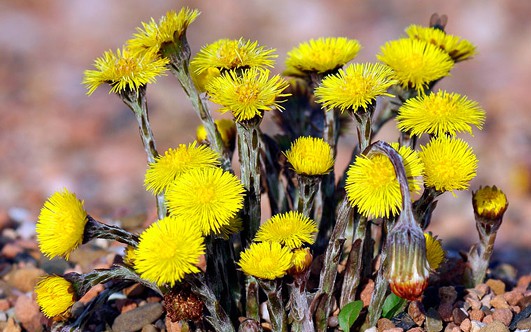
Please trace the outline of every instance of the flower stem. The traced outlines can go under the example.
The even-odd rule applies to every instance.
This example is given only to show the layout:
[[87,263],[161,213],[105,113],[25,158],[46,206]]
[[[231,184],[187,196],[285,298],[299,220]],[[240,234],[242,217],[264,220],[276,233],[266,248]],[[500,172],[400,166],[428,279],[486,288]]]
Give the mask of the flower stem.
[[435,208],[437,204],[436,198],[443,193],[431,187],[425,187],[422,196],[418,200],[414,202],[413,206],[413,210],[416,218],[420,223],[421,228],[424,230],[428,227],[431,221],[432,212]]
[[313,176],[297,175],[298,182],[299,188],[299,198],[296,210],[308,217],[311,217],[311,211],[313,207],[315,197],[319,187],[319,183],[321,182],[321,176]]
[[476,244],[472,246],[468,254],[469,268],[470,269],[465,276],[467,286],[474,287],[482,283],[485,277],[493,251],[498,228],[490,229],[484,225],[481,221],[476,220],[476,228],[478,232],[480,241]]
[[292,332],[312,332],[316,330],[313,323],[312,316],[310,313],[308,302],[308,297],[306,289],[306,285],[309,274],[309,270],[301,275],[294,276],[294,282],[288,284],[289,289],[291,306],[290,315],[292,320],[291,329]]
[[139,240],[138,235],[129,232],[119,227],[105,224],[98,221],[94,219],[89,215],[87,217],[88,220],[85,226],[84,234],[83,243],[86,243],[91,240],[97,238],[117,241],[124,244],[132,246],[136,248],[138,246]]
[[287,332],[288,330],[287,317],[286,310],[283,304],[282,293],[282,284],[280,280],[261,280],[260,278],[259,282],[260,286],[266,294],[268,299],[267,303],[267,307],[269,314],[273,332]]
[[251,276],[245,276],[245,292],[246,314],[245,312],[247,318],[258,322],[260,321],[259,308],[259,301],[258,297],[259,295],[259,291],[257,279]]

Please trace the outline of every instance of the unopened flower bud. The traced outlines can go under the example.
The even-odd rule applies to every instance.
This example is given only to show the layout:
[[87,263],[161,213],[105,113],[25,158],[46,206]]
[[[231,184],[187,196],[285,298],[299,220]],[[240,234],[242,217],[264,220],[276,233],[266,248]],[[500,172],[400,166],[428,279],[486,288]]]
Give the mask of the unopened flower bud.
[[476,220],[487,228],[489,233],[492,232],[496,232],[500,225],[504,214],[508,206],[507,196],[499,189],[495,186],[487,186],[485,187],[480,187],[477,191],[473,193],[472,201]]
[[298,275],[302,274],[308,270],[311,265],[313,260],[313,256],[310,252],[309,248],[301,248],[293,251],[292,262],[292,267],[288,270],[288,274],[292,276]]

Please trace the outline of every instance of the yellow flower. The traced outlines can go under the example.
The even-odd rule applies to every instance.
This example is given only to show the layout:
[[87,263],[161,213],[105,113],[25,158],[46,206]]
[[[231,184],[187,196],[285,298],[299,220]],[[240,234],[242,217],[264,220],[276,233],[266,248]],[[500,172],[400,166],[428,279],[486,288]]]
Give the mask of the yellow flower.
[[198,73],[197,63],[193,59],[190,63],[190,67],[189,69],[192,80],[195,86],[199,92],[206,92],[206,86],[210,80],[221,75],[221,73],[219,69],[215,67],[212,67]]
[[[220,134],[222,140],[224,144],[227,148],[234,146],[235,142],[236,134],[236,127],[234,121],[227,119],[219,119],[215,120],[215,124]],[[201,125],[197,127],[196,134],[197,141],[202,142],[208,142],[207,132],[204,126]]]
[[119,50],[115,53],[111,50],[104,52],[103,56],[95,60],[94,66],[97,70],[86,70],[84,73],[84,78],[82,83],[86,86],[88,90],[87,94],[90,95],[101,85],[105,83],[110,84],[111,88],[110,93],[120,93],[126,91],[137,91],[140,87],[156,81],[156,76],[165,75],[167,59],[156,58],[155,55],[147,53],[143,55],[134,56],[131,52],[125,49]]
[[311,265],[313,258],[309,248],[301,248],[293,250],[292,263],[292,267],[288,270],[288,274],[293,276],[294,275],[300,274],[308,270]]
[[69,281],[62,277],[53,275],[45,277],[38,282],[35,288],[36,301],[44,315],[49,318],[68,316],[68,311],[73,306],[76,301],[76,297],[73,286]]
[[425,232],[424,235],[426,243],[426,258],[431,269],[434,270],[438,269],[445,258],[445,252],[442,247],[440,240],[439,240],[430,233],[432,232]]
[[322,81],[321,85],[315,89],[315,95],[318,103],[322,103],[325,108],[329,110],[338,108],[342,111],[348,109],[356,111],[360,108],[367,109],[375,100],[379,96],[388,96],[393,97],[392,94],[387,93],[388,88],[398,83],[398,81],[391,79],[393,72],[389,66],[379,64],[364,63],[366,64],[356,64],[347,66],[344,70],[341,68],[337,74],[326,76]]
[[477,191],[473,193],[473,197],[472,200],[475,214],[482,218],[490,220],[495,220],[501,218],[505,212],[508,206],[507,198],[503,191],[499,189],[495,186],[487,186],[485,187],[480,187]]
[[439,136],[429,142],[426,146],[422,146],[420,155],[425,167],[425,174],[424,178],[426,187],[432,187],[439,191],[445,191],[464,190],[468,189],[470,180],[474,178],[476,174],[477,164],[477,159],[469,145],[464,141],[458,138],[453,138],[445,136]]
[[293,255],[289,248],[284,247],[280,244],[275,242],[263,242],[261,243],[252,243],[248,249],[241,253],[240,261],[238,263],[245,274],[257,277],[257,278],[273,280],[274,279],[283,277],[291,266],[292,257]]
[[175,180],[166,192],[167,205],[171,215],[178,216],[187,221],[198,225],[202,232],[206,236],[212,233],[219,233],[221,227],[229,225],[230,221],[243,206],[244,187],[236,176],[219,168],[196,168],[185,173]]
[[277,98],[288,96],[282,91],[288,87],[288,83],[278,75],[269,78],[269,70],[248,69],[244,71],[241,75],[233,71],[228,72],[219,77],[212,79],[207,85],[207,90],[212,101],[223,106],[219,111],[223,113],[231,111],[236,121],[250,120],[256,116],[262,116],[263,112],[271,110],[273,107],[282,108],[279,104],[281,101]]
[[200,74],[205,71],[211,68],[216,68],[222,71],[227,70],[250,68],[265,69],[265,67],[273,67],[274,59],[278,56],[274,53],[276,49],[266,49],[262,46],[258,46],[258,41],[253,42],[241,38],[237,40],[221,39],[211,44],[205,45],[194,58],[190,64],[196,68],[196,74]]
[[172,286],[177,282],[182,280],[186,274],[195,273],[200,271],[196,265],[200,262],[200,256],[205,253],[204,239],[198,226],[185,219],[170,216],[162,219],[154,223],[140,235],[140,241],[134,255],[135,257],[135,269],[141,277],[158,285],[168,284]]
[[178,38],[186,33],[188,26],[199,16],[200,12],[196,9],[192,10],[190,8],[184,7],[177,13],[174,11],[167,12],[165,16],[161,17],[158,23],[152,18],[149,23],[142,22],[142,28],[137,28],[137,33],[133,35],[133,38],[128,41],[127,44],[131,52],[136,55],[141,55],[146,53],[150,53],[155,55],[159,53],[160,49],[163,44],[173,42],[176,37]]
[[466,60],[470,58],[476,54],[476,47],[471,43],[468,40],[462,39],[460,37],[448,34],[441,29],[430,27],[425,27],[417,25],[410,25],[405,31],[410,38],[422,40],[437,46],[449,54],[455,63]]
[[481,108],[478,103],[456,93],[448,93],[443,91],[426,95],[422,95],[409,99],[401,106],[397,118],[399,130],[410,132],[413,135],[419,136],[425,133],[432,134],[438,136],[448,134],[454,136],[459,132],[467,132],[472,134],[471,124],[481,129],[485,119],[485,113]]
[[39,215],[36,227],[37,239],[41,252],[47,257],[51,259],[57,256],[61,256],[68,259],[71,252],[77,248],[83,241],[84,229],[87,222],[87,214],[83,207],[83,202],[78,199],[75,194],[71,193],[66,189],[61,192],[57,192],[50,196],[42,208]]
[[147,189],[151,191],[155,194],[159,194],[165,191],[173,181],[184,173],[194,168],[203,167],[215,167],[220,165],[219,155],[209,147],[204,145],[199,145],[194,141],[188,145],[180,144],[178,148],[174,149],[171,148],[166,151],[164,155],[156,158],[155,162],[150,163],[145,175],[145,179],[144,183]]
[[135,256],[135,252],[136,248],[130,245],[128,245],[125,249],[124,255],[123,257],[123,261],[126,265],[130,266],[134,266],[136,257]]
[[355,58],[361,48],[361,46],[357,40],[349,39],[342,37],[330,37],[326,38],[312,39],[307,42],[300,43],[299,45],[287,53],[286,65],[287,71],[300,72],[310,72],[325,73],[339,68],[348,62]]
[[449,75],[454,63],[450,56],[445,52],[436,46],[420,40],[405,38],[388,42],[381,48],[381,52],[377,56],[378,60],[386,64],[394,70],[394,74],[393,78],[397,79],[404,88],[412,88],[421,91],[428,86],[429,83],[437,80]]
[[255,237],[254,241],[259,242],[277,242],[291,249],[299,248],[305,244],[313,244],[315,240],[314,236],[317,231],[317,226],[315,222],[301,213],[294,211],[290,211],[285,213],[272,216],[271,218],[261,225]]
[[322,138],[310,137],[300,137],[292,143],[290,150],[284,153],[287,159],[297,174],[309,175],[311,176],[328,174],[333,169],[334,163],[333,152],[329,144],[325,142]]
[[[386,156],[379,154],[366,156],[362,155],[358,157],[348,170],[345,188],[350,204],[357,207],[362,215],[369,217],[388,217],[392,215],[397,215],[402,206],[402,200],[399,183],[394,169],[391,162]],[[403,160],[410,191],[411,192],[419,192],[421,180],[420,177],[423,173],[424,167],[417,152],[406,146],[398,148],[398,144],[395,143],[390,145],[399,153]]]

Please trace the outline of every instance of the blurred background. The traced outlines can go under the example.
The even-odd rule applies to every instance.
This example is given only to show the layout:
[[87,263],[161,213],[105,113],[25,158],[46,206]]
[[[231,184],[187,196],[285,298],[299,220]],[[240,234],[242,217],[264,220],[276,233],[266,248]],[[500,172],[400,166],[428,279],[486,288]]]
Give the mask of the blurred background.
[[[0,0],[0,219],[21,218],[35,221],[44,200],[55,191],[66,187],[83,199],[90,214],[103,219],[114,219],[143,213],[154,220],[154,200],[143,188],[146,159],[133,115],[116,95],[108,95],[105,85],[89,97],[81,83],[84,69],[92,69],[94,59],[107,50],[120,48],[140,24],[152,17],[157,20],[169,10],[178,10],[183,6],[198,8],[202,13],[188,30],[188,39],[195,54],[202,46],[221,38],[247,38],[276,49],[279,56],[274,72],[282,73],[286,52],[301,42],[320,37],[343,36],[359,40],[363,47],[355,62],[376,61],[375,55],[387,40],[399,38],[410,23],[427,25],[432,13],[448,14],[447,32],[468,39],[476,45],[479,53],[474,59],[457,64],[449,77],[444,79],[437,87],[463,94],[480,103],[487,112],[487,120],[483,131],[475,130],[475,137],[466,136],[479,158],[478,174],[470,186],[474,191],[481,185],[496,185],[504,190],[509,200],[509,207],[496,244],[495,259],[516,265],[522,274],[531,270],[531,92],[531,1],[513,0],[486,1],[480,0],[458,1],[375,0],[371,1],[351,0],[318,1],[314,0],[220,0],[216,1],[70,0]],[[148,88],[150,116],[159,151],[192,141],[199,122],[175,79],[167,75]],[[464,248],[477,240],[469,192],[456,192],[455,197],[448,193],[442,196],[430,229],[441,237],[446,245]],[[337,170],[343,171],[355,140],[354,131],[342,141]],[[386,126],[378,138],[396,140],[397,133],[393,123]],[[275,129],[267,114],[263,127],[266,132]]]

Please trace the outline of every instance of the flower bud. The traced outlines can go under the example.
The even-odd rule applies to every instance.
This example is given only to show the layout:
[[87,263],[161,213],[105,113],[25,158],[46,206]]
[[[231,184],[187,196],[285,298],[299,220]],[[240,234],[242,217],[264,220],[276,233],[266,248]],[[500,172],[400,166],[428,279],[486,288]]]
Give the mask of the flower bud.
[[485,187],[481,187],[475,192],[473,192],[472,202],[477,223],[483,225],[488,232],[489,233],[496,232],[501,224],[503,216],[508,206],[507,196],[499,189],[495,186],[487,186]]
[[288,271],[288,275],[294,276],[302,274],[308,270],[311,265],[313,260],[313,256],[310,252],[309,248],[301,248],[293,250],[292,263],[292,267]]

